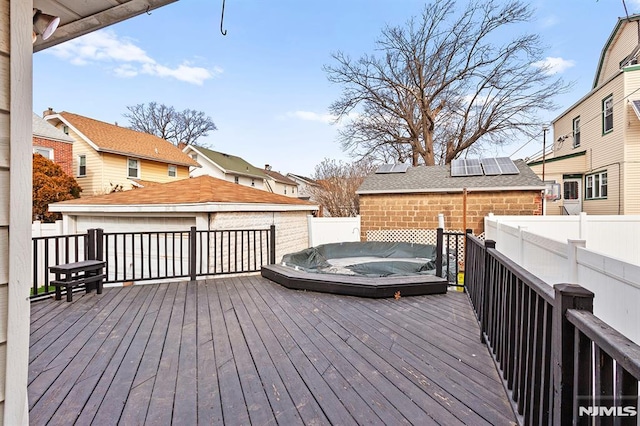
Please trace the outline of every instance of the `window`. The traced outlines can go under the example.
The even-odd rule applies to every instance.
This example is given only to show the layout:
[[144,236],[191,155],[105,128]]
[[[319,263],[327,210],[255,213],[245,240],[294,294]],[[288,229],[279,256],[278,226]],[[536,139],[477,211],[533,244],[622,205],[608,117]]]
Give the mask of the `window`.
[[130,178],[138,178],[140,177],[139,172],[140,172],[139,167],[139,160],[133,159],[128,159],[127,164],[128,162],[128,172],[127,176]]
[[286,196],[287,192],[287,188],[285,185],[284,189],[284,193]]
[[53,149],[51,148],[42,147],[34,146],[33,149],[33,153],[42,155],[45,158],[52,160],[54,159],[53,154]]
[[603,100],[603,134],[610,133],[613,129],[613,96],[611,95]]
[[579,116],[573,119],[573,147],[575,148],[580,146],[580,118]]
[[69,132],[69,127],[65,125],[62,128],[63,133],[67,134],[68,136]]
[[169,165],[168,168],[168,176],[171,177],[176,177],[177,175],[177,167],[174,165]]
[[586,176],[586,199],[601,199],[607,197],[607,171],[598,173]]
[[255,187],[255,179],[251,179],[251,186],[254,187]]
[[79,155],[78,158],[78,177],[82,177],[86,176],[87,169],[86,164],[86,155]]
[[198,157],[199,156],[195,153],[193,153],[192,152],[191,157],[194,161],[197,161]]
[[234,177],[234,182],[235,184],[239,184],[239,177],[237,176]]
[[576,181],[566,181],[568,182],[564,182],[564,192],[563,190],[565,200],[577,200],[578,198],[578,182]]

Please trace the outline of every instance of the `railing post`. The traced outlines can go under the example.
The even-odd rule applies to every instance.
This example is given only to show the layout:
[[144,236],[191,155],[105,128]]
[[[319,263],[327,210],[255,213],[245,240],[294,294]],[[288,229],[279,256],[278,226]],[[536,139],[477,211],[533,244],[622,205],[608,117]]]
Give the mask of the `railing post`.
[[95,230],[95,256],[97,260],[104,260],[104,240],[103,242],[104,234],[104,230],[101,228],[99,228]]
[[465,260],[464,266],[465,264],[463,271],[462,269],[463,275],[463,284],[465,291],[466,292],[470,291],[469,290],[467,279],[466,267],[469,256],[468,249],[469,245],[467,240],[469,235],[473,235],[473,231],[470,227],[465,230],[464,240],[463,238],[464,250],[464,262]]
[[96,260],[95,254],[96,256],[95,245],[95,229],[88,229],[86,238],[85,243],[85,260]]
[[443,228],[437,228],[436,255],[436,276],[442,277],[443,273],[443,242],[444,232]]
[[484,334],[488,327],[488,314],[490,299],[490,257],[487,250],[491,249],[495,249],[496,242],[492,240],[486,240],[484,247],[484,274],[482,282],[481,295],[481,300],[480,302],[482,307],[481,312],[480,327],[481,325],[480,338],[482,343],[486,343]]
[[196,234],[196,226],[191,226],[189,233],[189,259],[188,263],[189,267],[189,272],[190,280],[195,281],[196,279],[196,252],[197,254],[196,245],[197,241]]
[[276,234],[275,229],[276,231],[275,225],[271,225],[270,228],[270,232],[269,241],[270,245],[269,260],[269,264],[275,264],[276,254]]
[[552,329],[553,375],[553,425],[565,425],[572,424],[573,414],[573,400],[575,341],[574,328],[565,316],[568,309],[585,310],[593,313],[593,303],[594,293],[576,284],[556,284],[554,287],[555,293]]

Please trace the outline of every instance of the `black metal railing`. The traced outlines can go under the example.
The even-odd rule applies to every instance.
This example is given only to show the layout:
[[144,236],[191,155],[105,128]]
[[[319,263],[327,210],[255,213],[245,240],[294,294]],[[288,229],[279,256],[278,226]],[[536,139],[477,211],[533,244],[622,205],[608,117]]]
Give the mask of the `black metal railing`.
[[200,276],[258,272],[262,265],[275,262],[275,225],[268,229],[199,231],[194,227],[187,231],[130,232],[105,233],[100,229],[91,229],[85,234],[33,238],[33,298],[47,296],[55,291],[49,284],[52,278],[48,267],[88,259],[106,260],[105,273],[105,283],[115,283],[180,278],[187,278],[194,280]]
[[[465,285],[481,328],[481,339],[490,350],[522,424],[573,424],[587,421],[594,411],[607,415],[609,407],[638,413],[638,380],[640,376],[640,347],[627,339],[593,315],[593,293],[575,284],[558,284],[552,287],[527,271],[495,249],[495,242],[489,240],[484,242],[468,233],[466,238],[465,267]],[[635,425],[638,416],[629,417]],[[603,405],[603,396],[607,397],[607,405]]]
[[436,275],[443,278],[447,278],[450,286],[464,287],[464,284],[458,282],[458,276],[461,267],[464,263],[464,255],[465,233],[456,231],[446,231],[442,228],[438,228],[436,240]]

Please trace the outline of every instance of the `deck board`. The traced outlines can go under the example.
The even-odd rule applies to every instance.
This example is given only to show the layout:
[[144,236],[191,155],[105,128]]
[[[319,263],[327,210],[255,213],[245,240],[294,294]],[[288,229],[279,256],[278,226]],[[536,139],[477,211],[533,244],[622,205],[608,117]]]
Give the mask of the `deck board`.
[[368,299],[287,289],[256,275],[200,281],[142,285],[105,289],[103,294],[78,294],[72,303],[50,300],[35,302],[32,319],[29,385],[30,420],[32,424],[250,424],[474,424],[515,424],[515,417],[486,347],[480,343],[478,325],[465,293],[378,299]]

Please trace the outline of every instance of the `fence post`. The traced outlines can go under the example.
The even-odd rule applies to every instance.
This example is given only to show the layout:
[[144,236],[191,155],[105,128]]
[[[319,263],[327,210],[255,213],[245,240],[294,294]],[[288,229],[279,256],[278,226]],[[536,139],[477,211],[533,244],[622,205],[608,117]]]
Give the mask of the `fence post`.
[[95,240],[96,242],[95,233],[95,229],[88,229],[86,238],[85,243],[85,260],[96,260],[96,253]]
[[189,267],[189,272],[190,280],[195,281],[196,279],[196,252],[197,254],[196,246],[197,242],[196,233],[196,226],[191,226],[189,233],[189,259],[188,263]]
[[270,245],[269,252],[269,264],[275,264],[276,254],[276,235],[275,231],[276,229],[275,225],[271,225],[270,228],[269,241]]
[[469,258],[468,253],[468,249],[469,245],[467,241],[469,235],[473,235],[473,231],[470,227],[465,230],[465,235],[463,240],[464,248],[464,258],[465,264],[464,262],[463,277],[463,284],[465,292],[469,291],[467,280],[466,265]]
[[437,230],[436,253],[436,276],[442,277],[443,273],[443,239],[444,235],[443,233],[444,229],[439,227]]
[[490,257],[488,253],[488,249],[495,249],[496,242],[492,240],[486,240],[484,247],[484,274],[482,282],[481,297],[481,319],[480,324],[481,328],[480,333],[480,338],[482,343],[486,343],[484,336],[484,334],[488,327],[488,316],[490,292]]
[[593,313],[593,303],[594,293],[576,284],[557,284],[554,286],[555,294],[552,327],[553,379],[553,425],[559,425],[572,424],[573,412],[573,397],[574,373],[575,339],[574,328],[566,318],[566,311],[570,309],[585,310]]
[[586,240],[581,240],[567,239],[567,255],[569,276],[568,277],[568,281],[573,282],[578,282],[578,270],[577,251],[578,247],[586,248]]
[[104,230],[101,228],[99,228],[95,230],[95,256],[97,260],[104,260],[104,243],[103,239],[104,235]]

